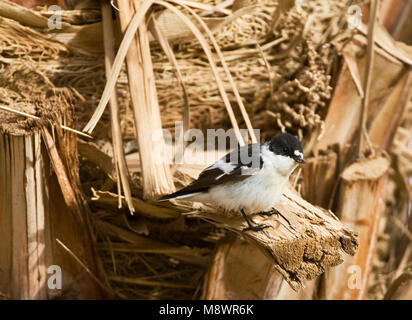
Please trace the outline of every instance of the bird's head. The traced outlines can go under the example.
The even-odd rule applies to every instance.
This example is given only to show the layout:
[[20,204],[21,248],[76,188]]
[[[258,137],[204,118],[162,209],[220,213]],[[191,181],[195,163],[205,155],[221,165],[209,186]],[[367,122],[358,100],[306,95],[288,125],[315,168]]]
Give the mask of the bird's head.
[[276,136],[269,142],[269,150],[273,152],[274,154],[288,157],[292,159],[298,163],[305,163],[305,160],[303,158],[303,153],[301,144],[299,140],[294,136],[288,133],[284,133]]

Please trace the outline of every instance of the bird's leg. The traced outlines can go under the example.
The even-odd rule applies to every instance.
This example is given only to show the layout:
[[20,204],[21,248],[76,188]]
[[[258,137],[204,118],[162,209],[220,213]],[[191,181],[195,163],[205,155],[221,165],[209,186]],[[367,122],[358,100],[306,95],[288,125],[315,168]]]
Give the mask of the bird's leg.
[[273,214],[279,215],[280,213],[277,209],[273,208],[271,209],[273,210],[268,211],[264,211],[256,213],[259,215],[270,216],[275,215]]
[[243,232],[251,230],[254,231],[260,231],[270,226],[262,225],[253,225],[251,221],[249,219],[244,211],[243,207],[240,211],[241,211],[243,218],[244,218],[248,225],[248,227],[242,230]]

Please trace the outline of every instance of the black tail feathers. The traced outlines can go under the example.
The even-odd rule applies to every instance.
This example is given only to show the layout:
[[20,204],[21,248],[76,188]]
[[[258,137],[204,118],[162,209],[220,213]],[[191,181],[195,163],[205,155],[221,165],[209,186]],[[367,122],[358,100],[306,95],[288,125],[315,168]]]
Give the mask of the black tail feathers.
[[197,191],[193,191],[186,187],[180,190],[170,194],[160,197],[157,201],[165,201],[173,199],[183,199],[188,198],[197,193],[199,192]]
[[160,197],[157,201],[162,202],[160,201],[165,201],[173,199],[177,196],[176,193],[170,193],[172,194],[165,195]]

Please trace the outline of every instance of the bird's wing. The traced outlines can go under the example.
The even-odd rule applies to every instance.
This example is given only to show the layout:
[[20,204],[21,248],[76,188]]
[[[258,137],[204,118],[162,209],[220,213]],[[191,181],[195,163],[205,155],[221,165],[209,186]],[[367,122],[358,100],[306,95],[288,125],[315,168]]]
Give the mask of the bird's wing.
[[171,195],[168,196],[168,199],[206,191],[210,189],[211,187],[225,183],[238,182],[248,178],[252,175],[256,174],[262,168],[263,164],[260,154],[260,144],[251,144],[247,146],[241,147],[227,154],[214,164],[202,171],[197,179],[187,186]]

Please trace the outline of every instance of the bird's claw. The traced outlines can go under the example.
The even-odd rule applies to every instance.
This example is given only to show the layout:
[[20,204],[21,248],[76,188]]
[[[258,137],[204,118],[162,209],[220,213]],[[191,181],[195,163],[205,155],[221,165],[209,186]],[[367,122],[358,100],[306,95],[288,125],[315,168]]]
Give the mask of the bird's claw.
[[249,227],[243,228],[242,232],[251,231],[256,231],[254,232],[262,231],[264,229],[270,227],[267,225],[250,225]]
[[278,215],[279,213],[280,212],[276,209],[272,209],[271,211],[264,211],[256,213],[259,215],[267,216],[271,216],[275,214]]

